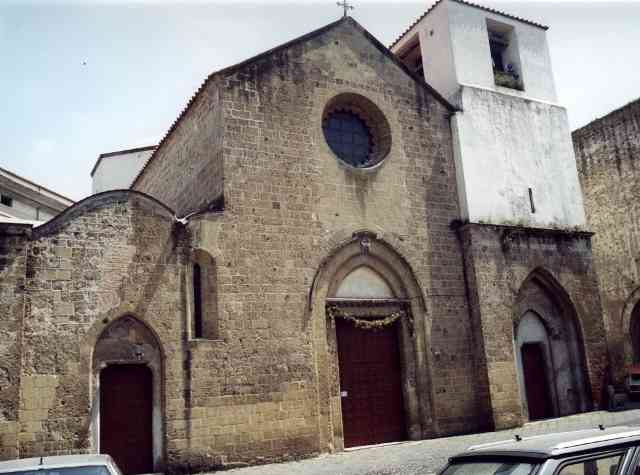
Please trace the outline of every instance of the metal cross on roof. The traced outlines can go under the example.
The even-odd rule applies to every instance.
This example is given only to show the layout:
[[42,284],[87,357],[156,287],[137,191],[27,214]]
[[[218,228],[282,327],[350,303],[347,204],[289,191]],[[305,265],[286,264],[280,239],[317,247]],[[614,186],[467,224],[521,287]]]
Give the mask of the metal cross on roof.
[[338,1],[337,4],[338,6],[343,7],[344,13],[343,12],[343,17],[347,17],[348,15],[348,10],[353,10],[355,7],[351,5],[346,1],[348,0],[343,0],[342,2]]

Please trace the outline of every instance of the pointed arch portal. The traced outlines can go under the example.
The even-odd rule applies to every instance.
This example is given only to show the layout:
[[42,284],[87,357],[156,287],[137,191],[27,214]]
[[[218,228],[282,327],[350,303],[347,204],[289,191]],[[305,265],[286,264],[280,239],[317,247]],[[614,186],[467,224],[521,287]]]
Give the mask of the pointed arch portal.
[[[360,266],[350,271],[338,284],[334,298],[329,300],[333,306],[331,310],[335,319],[344,439],[345,447],[360,446],[406,439],[406,428],[402,392],[400,346],[397,320],[385,325],[383,320],[395,312],[404,312],[404,306],[397,299],[390,286],[380,274],[369,266]],[[376,324],[381,326],[367,328]]]
[[163,437],[161,401],[162,361],[161,350],[158,340],[149,328],[138,320],[130,316],[125,316],[110,323],[101,334],[95,346],[93,358],[93,372],[95,392],[92,412],[93,440],[97,452],[111,455],[126,475],[159,472],[162,467]]
[[530,420],[535,420],[568,415],[583,412],[589,409],[586,368],[582,338],[575,310],[562,288],[550,275],[543,271],[535,271],[523,284],[518,295],[514,333],[516,364],[524,414]]
[[328,447],[343,448],[411,439],[419,439],[434,433],[431,404],[432,397],[427,366],[424,338],[424,304],[419,286],[406,262],[390,246],[369,233],[354,235],[354,239],[333,253],[325,262],[317,275],[310,301],[315,321],[315,337],[319,343],[317,352],[320,386],[327,389],[326,422],[332,433],[322,434]]

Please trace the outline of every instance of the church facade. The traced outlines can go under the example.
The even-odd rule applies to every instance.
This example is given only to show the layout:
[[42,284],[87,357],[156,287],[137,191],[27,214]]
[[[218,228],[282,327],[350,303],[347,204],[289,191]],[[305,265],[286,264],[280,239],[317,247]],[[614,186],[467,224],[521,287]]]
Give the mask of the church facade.
[[[456,0],[442,0],[388,49],[349,17],[208,77],[126,190],[106,191],[81,201],[41,227],[0,223],[0,362],[0,458],[59,453],[110,452],[127,473],[179,472],[295,458],[357,446],[513,427],[527,421],[596,409],[607,360],[605,328],[565,111],[555,104],[543,26]],[[485,36],[484,65],[465,70],[465,42],[478,43],[471,33]]]

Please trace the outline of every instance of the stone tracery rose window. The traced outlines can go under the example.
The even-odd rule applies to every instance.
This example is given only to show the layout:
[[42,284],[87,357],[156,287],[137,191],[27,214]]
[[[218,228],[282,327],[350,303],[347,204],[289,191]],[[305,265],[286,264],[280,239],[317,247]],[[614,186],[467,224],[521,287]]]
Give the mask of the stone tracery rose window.
[[372,168],[383,160],[389,154],[391,147],[391,133],[389,123],[380,108],[367,98],[361,95],[353,93],[342,93],[332,98],[325,107],[322,119],[323,134],[330,149],[341,162],[350,168],[361,169]]
[[323,123],[323,128],[326,140],[332,151],[341,159],[350,165],[357,167],[361,167],[366,166],[370,159],[372,146],[372,140],[370,131],[365,122],[356,114],[347,110],[335,110],[329,114]]

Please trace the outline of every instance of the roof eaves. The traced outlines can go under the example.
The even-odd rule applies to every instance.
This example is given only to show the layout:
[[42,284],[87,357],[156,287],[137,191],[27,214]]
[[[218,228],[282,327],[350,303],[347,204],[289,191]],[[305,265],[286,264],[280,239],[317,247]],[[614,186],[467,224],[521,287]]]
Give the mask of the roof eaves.
[[451,112],[456,112],[461,110],[461,109],[453,105],[429,84],[425,81],[423,77],[413,72],[393,54],[390,49],[385,46],[355,20],[349,18],[357,28],[359,28],[361,31],[373,45],[389,59],[400,68],[415,81],[424,88]]
[[133,188],[144,173],[149,164],[154,160],[157,154],[187,112],[200,94],[212,80],[219,76],[232,73],[247,65],[264,58],[270,55],[286,49],[294,45],[312,38],[328,31],[348,19],[343,17],[338,20],[282,44],[241,62],[211,73],[192,96],[177,118],[174,121],[155,149],[134,179],[130,187]]
[[[548,26],[535,22],[495,9],[464,0],[450,0],[462,4],[476,8],[514,20],[546,30],[549,30]],[[438,0],[430,7],[401,34],[389,47],[390,50],[403,39],[406,35],[408,33],[439,4],[444,0]]]
[[397,37],[394,41],[389,47],[390,50],[402,40],[417,24],[431,12],[434,8],[440,4],[444,0],[438,0],[432,5],[419,17],[407,28],[405,30],[401,35]]
[[37,189],[45,191],[55,196],[60,199],[67,201],[72,205],[75,201],[50,189],[36,183],[4,168],[0,167],[0,172],[4,173],[10,176],[15,179],[20,180],[32,186],[37,187]]

